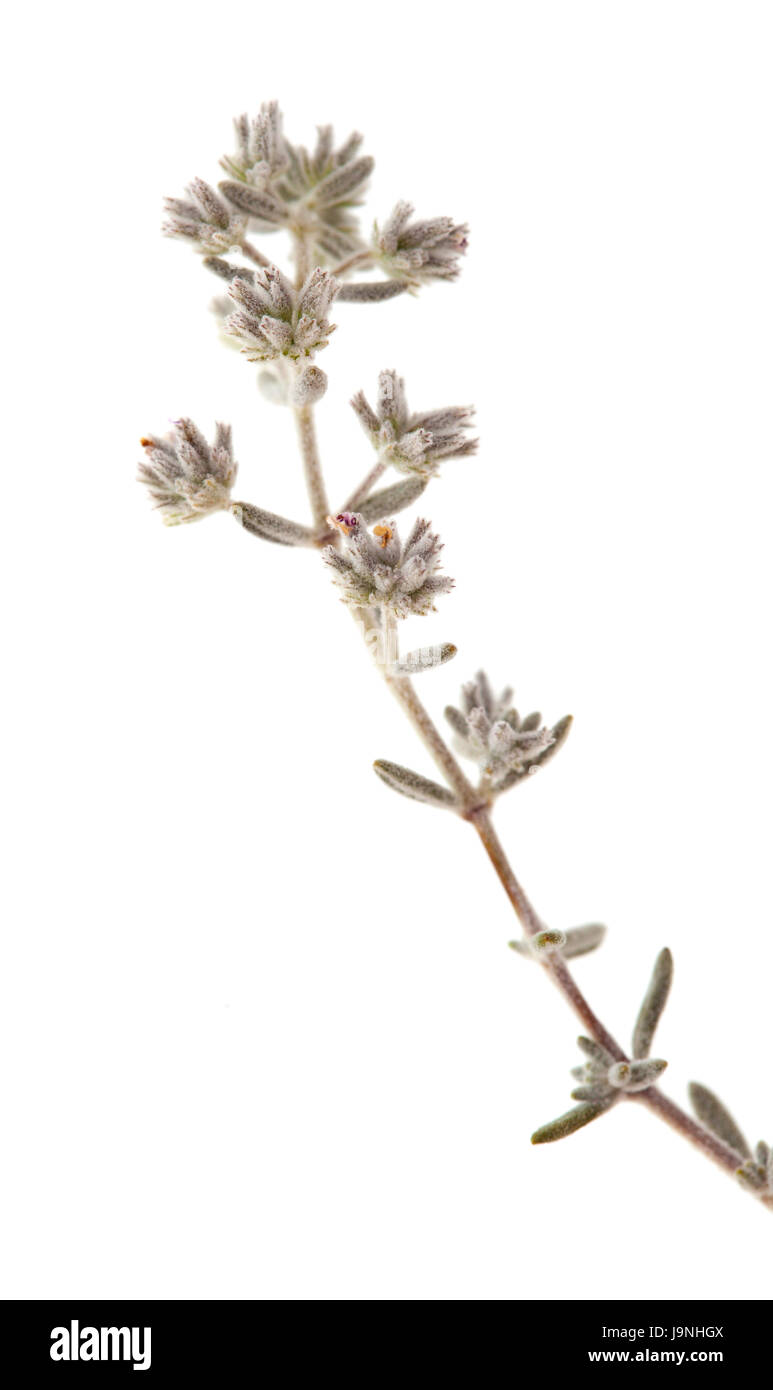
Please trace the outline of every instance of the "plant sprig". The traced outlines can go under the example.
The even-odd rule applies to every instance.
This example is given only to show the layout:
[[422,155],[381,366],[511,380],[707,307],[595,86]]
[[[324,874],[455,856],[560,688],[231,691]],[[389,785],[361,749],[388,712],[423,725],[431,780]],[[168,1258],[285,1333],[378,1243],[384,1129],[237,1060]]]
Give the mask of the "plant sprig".
[[[569,972],[567,960],[598,948],[606,931],[599,923],[563,930],[542,922],[514,873],[492,823],[496,798],[538,773],[563,745],[571,727],[570,715],[546,725],[539,713],[519,714],[509,688],[496,695],[484,671],[463,685],[460,704],[444,711],[455,738],[450,748],[414,689],[413,678],[454,658],[458,649],[446,640],[400,655],[399,623],[409,615],[428,616],[454,583],[443,571],[441,542],[425,518],[416,518],[402,539],[395,517],[419,500],[440,470],[475,453],[470,405],[411,411],[404,382],[393,369],[381,372],[373,406],[361,390],[350,402],[375,452],[375,460],[337,512],[331,512],[316,438],[314,408],[328,389],[328,377],[316,361],[337,327],[328,318],[334,303],[377,304],[458,277],[468,229],[447,216],[416,220],[412,204],[402,201],[363,238],[357,216],[374,166],[357,133],[336,147],[331,126],[320,127],[312,149],[288,141],[277,102],[269,102],[254,117],[236,119],[236,151],[220,161],[227,176],[216,189],[199,177],[190,182],[185,197],[168,199],[165,232],[194,246],[207,270],[221,281],[228,297],[214,305],[225,336],[261,367],[258,382],[264,395],[294,415],[311,513],[310,525],[231,498],[237,474],[230,428],[218,423],[211,444],[189,418],[178,420],[169,436],[145,436],[140,476],[167,525],[190,523],[223,509],[252,535],[287,548],[318,548],[342,600],[350,608],[377,668],[431,755],[446,785],[384,758],[373,763],[380,780],[403,796],[459,815],[475,828],[523,929],[523,939],[509,943],[519,954],[541,965],[580,1019],[586,1032],[577,1040],[585,1060],[575,1070],[574,1108],[534,1132],[533,1144],[551,1143],[581,1130],[627,1099],[645,1105],[731,1174],[768,1208],[773,1209],[773,1147],[761,1140],[753,1151],[724,1104],[702,1084],[689,1086],[695,1120],[661,1092],[658,1083],[667,1063],[650,1055],[657,1025],[667,1002],[673,975],[671,952],[661,950],[634,1026],[630,1058],[602,1024]],[[283,229],[291,236],[294,269],[281,270],[253,240]],[[475,774],[466,774],[456,754],[474,764]]]

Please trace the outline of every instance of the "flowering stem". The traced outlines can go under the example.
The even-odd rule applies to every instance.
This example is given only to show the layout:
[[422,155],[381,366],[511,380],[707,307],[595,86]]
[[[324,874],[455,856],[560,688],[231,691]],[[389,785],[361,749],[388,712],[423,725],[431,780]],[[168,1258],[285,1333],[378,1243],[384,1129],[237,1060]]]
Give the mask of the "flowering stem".
[[[382,612],[382,636],[389,659],[382,659],[381,668],[385,682],[400,704],[433,759],[459,800],[459,814],[474,826],[512,906],[528,937],[541,932],[545,928],[514,872],[493,825],[490,800],[471,784],[415,691],[412,680],[392,674],[389,667],[397,657],[396,618]],[[643,1104],[729,1174],[735,1174],[741,1165],[740,1156],[654,1086],[643,1091],[626,1094],[624,1098]],[[629,1061],[625,1052],[601,1022],[579,988],[560,952],[546,953],[541,964],[582,1023],[588,1034],[618,1061]],[[329,509],[317,445],[312,406],[294,407],[307,487],[315,523],[326,535],[325,522]],[[378,463],[350,499],[344,510],[353,510],[385,469]],[[303,268],[302,238],[297,238],[297,264],[299,281]],[[773,1196],[757,1194],[761,1203],[773,1211]]]
[[242,253],[255,264],[261,267],[265,267],[271,264],[268,258],[257,248],[245,239],[241,244]]
[[354,268],[371,263],[372,259],[372,254],[368,249],[354,254],[348,258],[342,261],[332,268],[331,274],[337,277],[344,275]]
[[342,509],[344,511],[355,511],[369,495],[374,485],[382,475],[387,467],[386,463],[379,460],[347,500]]
[[315,526],[327,534],[326,520],[330,509],[320,462],[312,404],[293,408],[297,429],[304,469],[305,480]]
[[295,282],[297,290],[302,287],[312,267],[311,246],[308,235],[302,231],[296,231],[293,235],[293,242],[296,272]]

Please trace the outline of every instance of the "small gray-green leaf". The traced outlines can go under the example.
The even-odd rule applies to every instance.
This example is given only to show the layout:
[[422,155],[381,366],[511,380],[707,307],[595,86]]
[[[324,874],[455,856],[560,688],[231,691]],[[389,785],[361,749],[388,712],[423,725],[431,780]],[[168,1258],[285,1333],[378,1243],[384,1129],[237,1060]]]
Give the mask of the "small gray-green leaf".
[[526,957],[530,957],[532,953],[526,941],[524,940],[512,940],[507,943],[509,948],[517,953]]
[[590,952],[600,945],[606,933],[606,927],[600,924],[590,924],[566,931],[566,942],[563,949],[563,955],[567,959],[579,956]]
[[391,299],[404,292],[407,288],[405,282],[393,280],[375,281],[351,282],[342,284],[336,296],[337,301],[358,302],[379,302]]
[[637,1018],[633,1034],[633,1058],[645,1058],[649,1056],[657,1025],[668,998],[673,976],[673,959],[669,948],[664,948],[657,957],[651,979]]
[[408,653],[390,668],[394,674],[411,676],[444,664],[457,654],[457,647],[450,643],[445,643],[416,649]]
[[593,1039],[581,1035],[577,1039],[577,1043],[580,1048],[592,1061],[601,1066],[608,1068],[614,1060],[611,1054],[600,1044]]
[[652,1086],[667,1067],[667,1063],[664,1059],[644,1058],[626,1062],[616,1062],[609,1068],[608,1079],[611,1086],[626,1092],[633,1093],[647,1089]]
[[553,1142],[568,1136],[591,1122],[604,1112],[605,1106],[593,1103],[587,1102],[580,1104],[556,1119],[543,1126],[534,1132],[531,1137],[531,1144],[539,1144]]
[[505,791],[517,783],[530,777],[556,754],[566,741],[573,721],[573,716],[567,714],[550,730],[554,741],[536,757],[525,766],[509,772],[497,786],[497,793]]
[[219,183],[220,190],[234,207],[262,221],[278,225],[286,223],[289,217],[287,207],[271,194],[258,188],[231,180],[224,180]]
[[359,512],[364,522],[369,525],[388,516],[393,516],[416,501],[426,488],[428,479],[416,476],[406,478],[395,484],[375,492],[363,502],[359,504]]
[[751,1158],[751,1150],[744,1136],[732,1116],[715,1094],[700,1083],[691,1082],[688,1088],[689,1099],[699,1121],[707,1128],[744,1158]]
[[751,1162],[740,1167],[736,1171],[736,1176],[743,1186],[754,1192],[758,1192],[766,1187],[766,1181],[764,1173],[760,1172]]
[[269,512],[247,503],[235,502],[230,507],[231,514],[249,533],[271,542],[289,546],[309,546],[314,544],[314,533],[308,528],[287,518]]
[[571,1098],[579,1101],[608,1102],[612,1094],[610,1087],[604,1080],[580,1085],[571,1092]]
[[228,282],[238,277],[245,277],[249,275],[249,270],[242,266],[235,265],[218,256],[205,257],[202,264],[209,270],[220,278]]
[[568,737],[573,721],[573,716],[567,715],[557,722],[551,731],[554,742],[540,754],[531,766],[542,766],[550,760],[559,750],[563,745]]
[[378,776],[394,790],[414,800],[452,810],[457,804],[454,794],[449,790],[415,772],[389,761],[377,760],[373,765]]

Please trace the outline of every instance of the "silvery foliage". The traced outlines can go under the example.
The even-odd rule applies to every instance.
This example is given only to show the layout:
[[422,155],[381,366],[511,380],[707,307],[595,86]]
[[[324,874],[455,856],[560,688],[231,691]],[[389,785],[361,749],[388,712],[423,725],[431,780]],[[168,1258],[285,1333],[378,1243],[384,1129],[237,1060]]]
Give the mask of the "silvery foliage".
[[400,539],[396,523],[375,528],[381,535],[371,534],[358,513],[343,513],[336,519],[344,537],[342,549],[338,550],[331,545],[324,548],[323,557],[333,572],[334,580],[344,602],[356,609],[374,607],[400,618],[426,614],[434,610],[436,597],[453,589],[453,580],[439,574],[442,545],[426,520],[417,518],[404,544]]
[[225,331],[238,339],[248,360],[264,362],[284,358],[295,361],[310,357],[326,346],[335,327],[326,318],[338,288],[338,282],[324,269],[317,267],[310,272],[301,288],[297,290],[275,265],[255,269],[251,279],[245,274],[230,280],[228,295],[238,307],[225,321]]
[[456,734],[455,745],[457,751],[477,764],[481,774],[481,785],[495,793],[504,791],[540,768],[559,750],[568,735],[572,719],[567,716],[550,729],[542,724],[541,715],[536,712],[522,718],[512,704],[513,690],[508,687],[499,696],[495,696],[485,672],[479,671],[473,680],[462,686],[461,707],[448,706],[444,714]]
[[[673,963],[670,951],[666,947],[657,957],[651,978],[634,1026],[631,1059],[615,1057],[609,1049],[593,1038],[579,1036],[577,1043],[584,1055],[584,1062],[572,1069],[572,1075],[580,1084],[572,1090],[571,1096],[577,1103],[573,1109],[538,1129],[532,1137],[532,1143],[539,1144],[562,1139],[597,1118],[625,1095],[644,1091],[655,1085],[666,1068],[667,1062],[649,1055],[656,1028],[667,1001],[673,974]],[[552,949],[561,951],[560,941]]]
[[408,406],[404,380],[393,370],[383,370],[379,376],[375,410],[360,390],[350,403],[383,463],[394,467],[398,472],[429,478],[436,474],[442,461],[449,458],[467,456],[477,452],[478,441],[467,436],[474,411],[474,407],[451,407],[423,413],[411,413]]
[[436,279],[453,280],[459,273],[458,259],[466,249],[468,242],[468,226],[455,223],[447,217],[410,222],[414,209],[410,203],[400,200],[381,227],[376,222],[373,235],[372,248],[374,257],[389,276],[405,281],[410,288]]
[[195,521],[212,512],[228,508],[230,501],[230,492],[236,477],[237,466],[233,458],[230,426],[216,424],[214,442],[210,445],[191,420],[183,418],[177,421],[172,432],[164,438],[150,436],[141,440],[146,458],[139,468],[139,478],[146,486],[166,525],[176,525]]

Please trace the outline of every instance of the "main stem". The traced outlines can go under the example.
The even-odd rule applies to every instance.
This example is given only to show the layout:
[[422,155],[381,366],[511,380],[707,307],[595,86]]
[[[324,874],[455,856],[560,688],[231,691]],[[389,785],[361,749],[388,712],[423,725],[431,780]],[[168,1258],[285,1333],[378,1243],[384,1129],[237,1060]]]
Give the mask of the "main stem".
[[327,530],[326,521],[330,508],[320,462],[314,417],[312,404],[293,408],[303,463],[305,480],[315,526],[319,533],[325,534]]
[[[515,875],[493,824],[490,803],[469,781],[417,694],[410,678],[392,675],[386,664],[382,671],[386,684],[395,696],[438,767],[458,797],[460,814],[474,826],[508,898],[526,934],[532,937],[544,929],[544,925]],[[697,1122],[655,1086],[624,1097],[647,1107],[724,1170],[733,1176],[739,1168],[739,1155]],[[581,991],[560,953],[552,953],[545,956],[543,967],[589,1034],[618,1061],[629,1061],[625,1052],[601,1022]],[[315,524],[322,529],[329,509],[316,439],[312,405],[294,409],[307,486]],[[301,279],[303,251],[298,247],[297,274]],[[773,1197],[760,1196],[761,1203],[773,1211]],[[390,645],[396,654],[396,633],[392,632]]]

